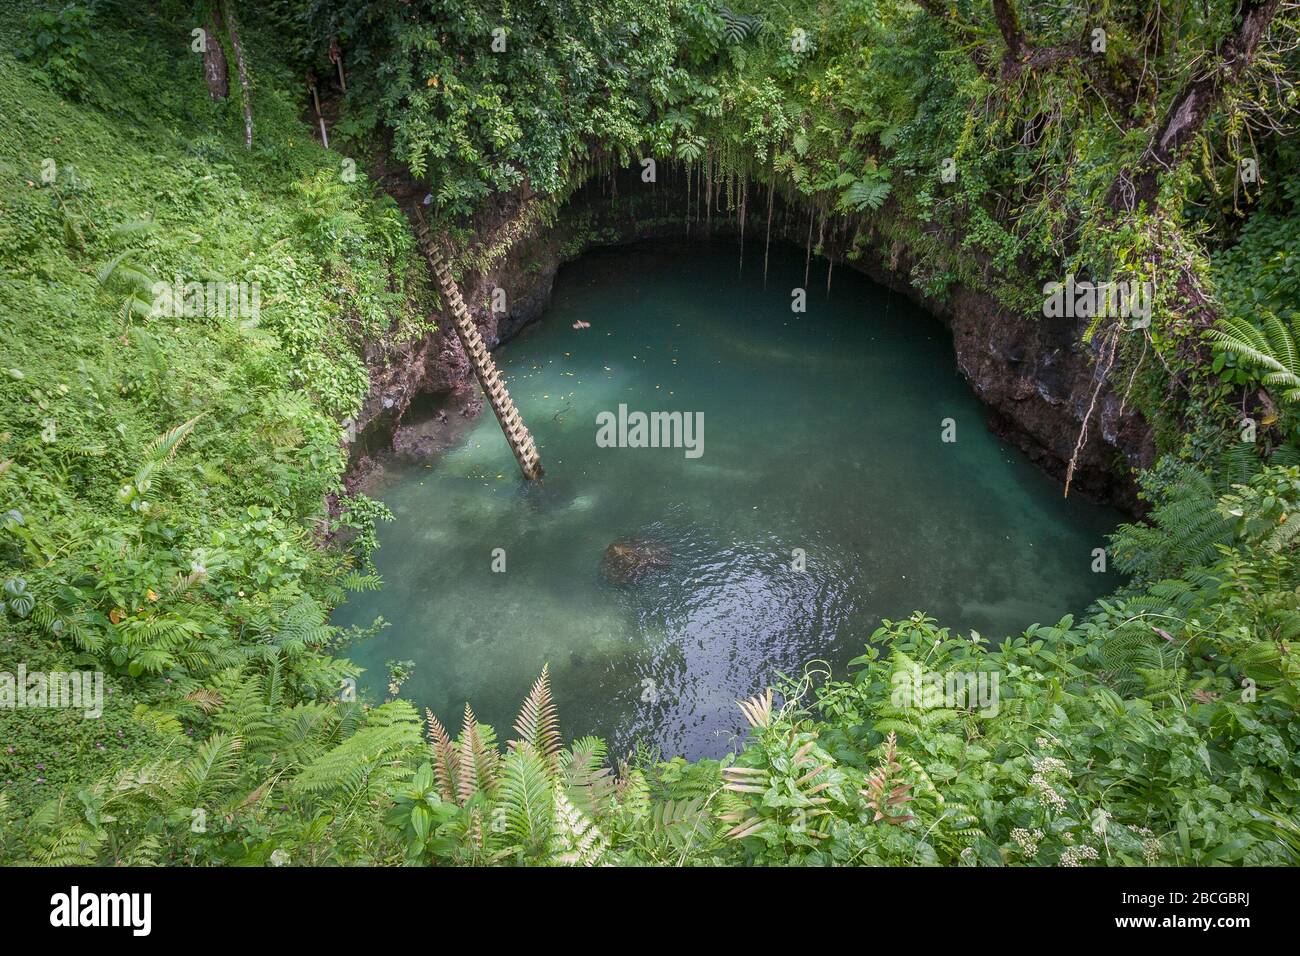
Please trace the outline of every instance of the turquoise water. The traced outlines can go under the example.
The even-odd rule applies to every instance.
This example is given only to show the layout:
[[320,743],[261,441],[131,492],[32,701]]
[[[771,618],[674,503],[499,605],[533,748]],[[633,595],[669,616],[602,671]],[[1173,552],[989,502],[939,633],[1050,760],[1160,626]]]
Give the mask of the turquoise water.
[[[946,625],[995,637],[1081,609],[1117,584],[1112,575],[1091,573],[1092,554],[1121,516],[1073,497],[986,430],[982,408],[958,373],[946,329],[903,299],[843,268],[826,296],[824,264],[814,263],[805,315],[791,312],[791,288],[803,285],[803,251],[774,247],[766,292],[759,248],[740,271],[734,244],[650,244],[592,252],[560,272],[549,313],[495,354],[548,470],[540,487],[524,484],[491,412],[479,416],[461,442],[432,465],[392,462],[376,491],[398,517],[381,529],[376,563],[386,582],[381,592],[355,596],[334,615],[339,624],[367,624],[380,614],[393,626],[352,649],[374,698],[383,699],[387,660],[417,662],[402,691],[456,730],[465,701],[504,734],[542,664],[549,662],[564,734],[600,734],[620,753],[638,739],[690,758],[719,755],[733,746],[744,723],[734,702],[817,659],[841,675],[881,620],[923,609]],[[597,447],[597,414],[628,410],[703,412],[703,454],[693,458],[682,448]],[[602,574],[602,556],[611,542],[650,541],[661,564],[630,583]],[[494,572],[494,549],[504,550],[505,572]],[[794,571],[795,548],[806,554],[806,570]],[[945,418],[955,429],[955,442],[942,441]]]

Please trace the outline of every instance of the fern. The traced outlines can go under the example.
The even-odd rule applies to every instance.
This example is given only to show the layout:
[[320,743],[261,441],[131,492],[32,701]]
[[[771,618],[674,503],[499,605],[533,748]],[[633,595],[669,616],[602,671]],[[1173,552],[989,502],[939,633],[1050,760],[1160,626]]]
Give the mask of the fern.
[[528,744],[522,744],[506,755],[501,770],[501,781],[497,805],[503,809],[507,832],[526,853],[537,853],[548,845],[552,832],[555,791],[548,777],[546,762]]
[[741,43],[757,32],[761,22],[760,18],[753,15],[739,14],[724,6],[718,7],[718,13],[724,24],[724,33],[729,43],[734,44]]
[[510,743],[511,748],[528,745],[552,771],[557,767],[557,759],[561,746],[558,724],[558,718],[550,690],[548,665],[544,665],[541,673],[524,702],[514,727],[519,739]]
[[456,802],[459,792],[457,777],[459,758],[455,745],[444,727],[429,709],[426,713],[430,745],[433,752],[433,768],[440,795],[448,802]]
[[571,749],[561,754],[559,763],[563,782],[564,791],[582,813],[597,819],[606,813],[615,793],[615,783],[610,768],[604,765],[606,751],[605,744],[599,738],[585,737],[575,742]]
[[1219,546],[1231,542],[1232,524],[1216,510],[1217,496],[1210,478],[1198,469],[1179,464],[1173,479],[1167,483],[1145,525],[1123,524],[1112,537],[1112,551],[1117,567],[1141,580],[1173,576],[1189,567],[1210,564],[1217,555]]
[[120,310],[123,321],[124,331],[129,330],[132,317],[146,319],[152,315],[154,306],[152,291],[157,279],[131,260],[134,250],[128,249],[116,255],[97,271],[97,280],[101,288],[109,289],[116,286],[123,296]]
[[557,861],[565,865],[588,866],[598,865],[608,850],[608,842],[598,826],[569,800],[561,789],[557,788],[554,795]]
[[[897,827],[915,818],[912,814],[896,812],[916,798],[911,793],[913,782],[901,778],[902,765],[898,758],[896,735],[892,731],[886,738],[881,763],[867,781],[867,785],[861,792],[866,798],[866,805],[875,811],[873,820]],[[915,772],[916,766],[910,768]]]
[[147,462],[160,464],[171,459],[180,445],[190,433],[204,415],[200,414],[178,425],[157,437],[147,446],[146,453]]
[[293,782],[293,789],[301,793],[322,793],[341,790],[354,794],[362,789],[371,773],[381,765],[414,753],[420,742],[419,724],[412,709],[403,702],[393,702],[371,711],[370,723],[304,768]]
[[232,787],[238,778],[240,768],[239,757],[244,743],[238,738],[216,732],[201,744],[197,753],[184,767],[178,784],[172,795],[184,805],[195,807],[203,806],[210,799]]
[[713,826],[707,807],[707,797],[696,797],[686,800],[670,800],[654,803],[650,817],[655,833],[665,837],[675,851],[685,853],[698,846],[712,836]]
[[1261,382],[1273,389],[1278,389],[1284,403],[1290,406],[1300,401],[1300,352],[1289,324],[1272,312],[1260,310],[1262,329],[1257,327],[1245,318],[1234,316],[1221,320],[1217,327],[1209,331],[1210,338],[1221,348],[1263,371]]
[[841,197],[840,205],[842,209],[850,209],[855,211],[874,210],[881,209],[891,192],[891,185],[887,181],[863,179],[854,182]]
[[761,730],[771,725],[773,718],[773,691],[769,686],[762,695],[757,695],[745,701],[736,701],[751,728]]

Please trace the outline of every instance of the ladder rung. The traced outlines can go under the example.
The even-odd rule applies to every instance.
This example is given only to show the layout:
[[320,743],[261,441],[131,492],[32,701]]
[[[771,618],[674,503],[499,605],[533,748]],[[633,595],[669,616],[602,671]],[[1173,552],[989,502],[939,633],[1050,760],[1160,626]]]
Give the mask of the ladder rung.
[[526,479],[535,480],[541,475],[540,458],[536,446],[515,405],[453,278],[449,266],[434,243],[426,225],[422,220],[417,224],[416,235],[420,246],[438,282],[446,306],[453,316],[453,326],[499,422]]

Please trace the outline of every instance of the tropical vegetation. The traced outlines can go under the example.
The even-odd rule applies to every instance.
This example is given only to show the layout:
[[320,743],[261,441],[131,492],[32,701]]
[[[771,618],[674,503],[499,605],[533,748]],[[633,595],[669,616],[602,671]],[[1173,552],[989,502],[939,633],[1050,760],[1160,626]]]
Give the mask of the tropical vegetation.
[[[1295,178],[1299,10],[1279,0],[1230,0],[1045,4],[1008,0],[655,0],[365,3],[358,0],[5,3],[0,12],[0,583],[0,671],[104,671],[109,704],[98,721],[62,709],[0,709],[0,861],[45,864],[653,864],[1127,865],[1295,863],[1300,856],[1299,577],[1295,557],[1300,505],[1300,179]],[[775,201],[806,216],[808,249],[851,259],[906,250],[913,284],[939,299],[967,285],[1039,322],[1042,282],[1065,273],[1156,283],[1154,321],[1142,328],[1099,317],[1076,345],[1152,425],[1159,459],[1139,477],[1148,515],[1119,529],[1108,553],[1129,581],[1083,614],[991,638],[955,632],[922,613],[882,624],[848,674],[796,673],[739,704],[751,733],[732,757],[694,762],[643,750],[613,758],[597,738],[562,741],[545,671],[504,739],[467,709],[456,734],[400,697],[400,672],[385,702],[352,699],[357,669],[339,649],[364,635],[331,625],[328,612],[351,591],[382,586],[368,559],[385,507],[345,488],[344,433],[369,392],[368,348],[414,341],[431,331],[438,304],[403,213],[365,170],[395,164],[429,192],[428,216],[474,255],[473,216],[503,194],[536,198],[544,225],[583,183],[651,158],[684,171],[690,214],[762,231]],[[239,279],[261,284],[259,314],[156,315],[156,287]],[[918,672],[1000,675],[999,706],[906,706],[895,690]],[[217,57],[237,80],[220,96],[212,83]]]

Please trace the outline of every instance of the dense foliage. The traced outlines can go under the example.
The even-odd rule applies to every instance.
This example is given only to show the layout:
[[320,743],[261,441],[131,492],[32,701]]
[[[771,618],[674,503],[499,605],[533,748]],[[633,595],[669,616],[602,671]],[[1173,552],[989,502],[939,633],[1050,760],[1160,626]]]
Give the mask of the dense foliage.
[[[307,863],[654,863],[1117,864],[1294,862],[1300,853],[1297,568],[1297,243],[1295,10],[1271,3],[1045,4],[931,0],[751,1],[742,11],[708,0],[371,3],[285,0],[242,15],[258,133],[245,150],[237,96],[214,104],[186,39],[212,8],[163,3],[152,17],[121,3],[49,7],[25,25],[8,15],[0,61],[0,311],[0,567],[5,599],[0,661],[41,671],[105,668],[114,703],[97,722],[62,711],[0,711],[0,858],[44,862]],[[312,141],[299,75],[310,70],[327,98],[335,144],[374,160],[395,159],[426,184],[441,223],[459,224],[499,193],[538,194],[554,206],[591,175],[651,157],[683,164],[708,214],[761,228],[769,194],[809,211],[809,245],[849,257],[905,247],[917,286],[941,296],[956,282],[984,288],[1036,321],[1042,281],[1066,273],[1157,282],[1155,321],[1144,329],[1098,319],[1081,342],[1155,426],[1163,458],[1142,477],[1150,520],[1120,529],[1111,551],[1131,583],[1081,616],[994,641],[951,632],[922,614],[881,626],[850,675],[801,674],[741,705],[753,731],[743,752],[718,764],[641,753],[610,768],[600,740],[560,743],[545,673],[532,690],[507,746],[468,709],[457,737],[398,697],[374,706],[338,697],[355,668],[331,652],[346,638],[325,617],[347,588],[377,587],[364,555],[382,506],[340,495],[342,425],[367,392],[363,344],[422,335],[429,301],[401,213]],[[1147,190],[1152,137],[1260,9],[1271,12],[1266,37],[1209,108]],[[259,318],[150,317],[147,291],[171,278],[261,282]],[[930,675],[999,675],[998,704],[908,701],[897,689]],[[357,548],[330,542],[349,523]]]
[[[269,700],[332,698],[355,667],[327,651],[345,637],[326,624],[328,609],[351,587],[373,587],[376,581],[350,551],[319,546],[341,523],[324,512],[344,465],[341,421],[356,411],[369,383],[358,349],[365,340],[422,333],[424,284],[405,222],[394,206],[340,180],[337,164],[303,132],[283,69],[259,62],[259,122],[266,145],[246,156],[224,104],[211,104],[187,47],[135,19],[123,30],[101,9],[75,101],[64,99],[67,56],[52,57],[38,32],[33,72],[7,55],[0,84],[0,263],[6,279],[0,286],[0,497],[3,501],[0,565],[6,598],[0,630],[0,671],[44,672],[105,668],[109,704],[101,721],[58,709],[0,709],[0,782],[7,800],[3,856],[18,855],[13,824],[57,793],[97,819],[84,784],[131,760],[201,752],[226,680],[264,678]],[[154,283],[258,282],[261,298],[255,314],[151,316]],[[36,19],[82,25],[88,12],[71,7]],[[363,525],[374,520],[374,508],[343,508]],[[11,38],[23,25],[23,17],[5,16]]]

